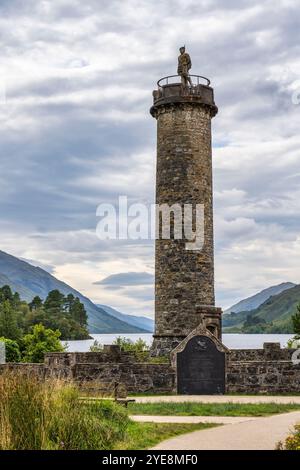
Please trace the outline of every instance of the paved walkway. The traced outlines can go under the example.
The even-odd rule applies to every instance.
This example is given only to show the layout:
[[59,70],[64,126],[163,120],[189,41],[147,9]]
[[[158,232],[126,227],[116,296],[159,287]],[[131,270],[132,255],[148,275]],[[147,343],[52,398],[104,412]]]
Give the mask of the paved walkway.
[[206,430],[189,433],[164,441],[153,449],[166,450],[274,450],[278,442],[283,440],[289,433],[295,424],[300,422],[300,412],[292,412],[274,416],[259,418],[238,423],[226,425]]
[[236,417],[224,416],[226,417],[218,416],[162,416],[140,415],[131,415],[130,418],[135,421],[140,422],[166,423],[188,423],[193,424],[204,423],[227,424],[231,424],[238,423],[246,421],[256,420],[256,417]]
[[269,396],[225,395],[195,395],[197,396],[189,395],[173,395],[171,396],[151,396],[133,397],[137,403],[145,403],[168,402],[172,403],[185,402],[217,403],[279,403],[284,404],[295,403],[300,404],[300,396]]

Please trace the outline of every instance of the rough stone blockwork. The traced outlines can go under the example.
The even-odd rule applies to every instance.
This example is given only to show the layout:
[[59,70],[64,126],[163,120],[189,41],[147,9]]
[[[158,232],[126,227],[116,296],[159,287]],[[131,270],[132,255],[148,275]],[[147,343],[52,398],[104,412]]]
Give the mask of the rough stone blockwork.
[[[163,233],[163,227],[170,226],[161,215],[157,220],[160,235],[156,241],[155,270],[155,332],[152,352],[153,356],[166,356],[204,319],[209,330],[221,339],[221,310],[215,307],[214,282],[213,212],[212,189],[211,119],[217,112],[212,87],[201,85],[186,89],[179,83],[165,85],[154,91],[154,102],[150,112],[157,120],[157,161],[156,184],[156,203],[160,206],[177,207],[177,211],[172,212],[170,237]],[[192,207],[193,213],[189,217],[195,231],[195,217],[197,205],[202,205],[204,212],[203,216],[204,240],[203,247],[200,239],[203,233],[197,235],[199,245],[187,248],[192,239],[183,231],[183,238],[175,236],[175,221],[177,229],[184,226],[181,215],[182,209],[187,213],[187,207]],[[197,230],[201,225],[198,219]]]
[[[52,353],[46,355],[44,364],[8,364],[0,366],[0,374],[6,370],[22,371],[43,378],[51,377],[77,381],[79,383],[95,381],[104,384],[116,382],[125,385],[127,391],[132,393],[151,392],[156,393],[175,392],[175,371],[170,364],[137,363],[131,353],[123,353],[116,346],[111,347],[107,346],[103,352],[97,353]],[[294,350],[280,349],[279,345],[269,343],[264,345],[264,349],[258,350],[233,350],[227,354],[226,381],[226,393],[300,393],[300,365],[293,364],[291,359]]]
[[300,365],[292,363],[292,356],[295,350],[291,349],[280,349],[280,345],[276,343],[264,343],[264,349],[256,350],[232,350],[228,356],[226,379],[228,393],[300,393]]
[[115,382],[126,387],[127,391],[135,393],[148,391],[156,393],[164,393],[174,390],[175,374],[170,364],[162,364],[142,363],[136,362],[134,355],[131,353],[121,352],[118,346],[106,346],[103,352],[91,353],[50,353],[46,354],[44,364],[8,364],[0,366],[0,374],[7,370],[11,370],[37,376],[43,379],[52,378],[74,381],[80,384],[91,382],[99,383],[99,389],[104,390],[107,386],[107,391],[111,393],[112,386]]
[[169,364],[157,364],[136,362],[135,358],[133,353],[121,352],[118,346],[106,346],[103,352],[93,353],[57,353],[47,354],[45,360],[45,375],[49,377],[56,377],[69,379],[73,379],[79,383],[92,382],[99,382],[99,384],[107,384],[115,382],[125,385],[128,392],[140,392],[151,391],[159,393],[167,392],[173,390],[175,377],[174,371]]

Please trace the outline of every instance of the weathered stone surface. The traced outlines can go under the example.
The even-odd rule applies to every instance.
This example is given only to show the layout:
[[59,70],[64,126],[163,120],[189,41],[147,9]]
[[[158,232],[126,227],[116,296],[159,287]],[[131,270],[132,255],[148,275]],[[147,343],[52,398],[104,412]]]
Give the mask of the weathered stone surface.
[[134,363],[129,366],[121,363],[117,364],[109,364],[76,364],[73,369],[74,379],[79,382],[92,381],[97,381],[105,383],[115,381],[126,386],[127,391],[135,393],[151,391],[157,393],[165,393],[173,390],[174,386],[174,372],[171,367],[167,364]]
[[264,362],[268,360],[281,360],[290,361],[294,350],[286,348],[281,349],[279,343],[265,343],[263,349],[232,349],[230,352],[230,361],[260,361]]
[[[8,370],[34,375],[42,379],[49,377],[60,378],[75,381],[79,383],[97,381],[102,384],[117,382],[124,385],[129,392],[137,393],[148,391],[155,393],[176,392],[176,353],[172,353],[172,363],[161,364],[143,363],[137,363],[131,354],[122,352],[115,349],[106,348],[103,352],[95,353],[50,353],[46,355],[44,364],[10,364],[0,365],[0,374]],[[294,365],[291,359],[294,350],[277,348],[267,344],[263,350],[233,350],[229,351],[214,337],[215,343],[221,351],[226,353],[226,392],[246,394],[253,393],[300,393],[300,365]],[[272,347],[280,355],[274,360],[271,356]],[[189,337],[184,339],[183,344],[176,347],[178,352],[189,339],[193,333]],[[118,355],[118,362],[112,359]],[[208,331],[207,336],[213,337]],[[195,331],[201,332],[201,328]]]
[[136,393],[149,391],[156,393],[162,393],[174,391],[175,375],[174,371],[169,363],[162,364],[144,363],[136,362],[133,353],[121,352],[119,348],[106,346],[103,352],[91,353],[49,353],[45,355],[45,360],[43,364],[33,364],[25,363],[19,364],[11,363],[0,366],[0,374],[8,370],[20,372],[30,375],[38,376],[42,379],[55,378],[76,382],[83,385],[92,381],[96,391],[98,383],[102,391],[106,386],[108,392],[112,392],[114,383],[125,386],[127,391]]
[[7,363],[5,364],[1,364],[0,367],[0,375],[5,372],[7,371],[14,372],[23,373],[30,376],[32,375],[43,379],[45,376],[45,368],[44,364],[32,363]]
[[217,111],[214,101],[212,88],[201,85],[196,89],[183,90],[180,84],[171,84],[163,87],[158,93],[154,94],[154,104],[150,112],[157,120],[157,158],[156,203],[160,205],[165,204],[169,205],[178,204],[183,208],[185,204],[191,204],[195,210],[197,204],[204,204],[204,219],[205,240],[202,250],[192,251],[186,249],[187,239],[156,239],[155,272],[155,331],[153,349],[153,355],[165,355],[197,326],[204,316],[210,329],[217,337],[221,337],[221,310],[215,308],[214,282],[213,210],[212,205],[212,163],[211,140],[211,119]]
[[292,362],[292,355],[295,350],[291,349],[281,349],[279,344],[275,343],[265,343],[263,349],[253,350],[231,350],[227,360],[226,388],[228,393],[300,393],[300,365],[297,365]]

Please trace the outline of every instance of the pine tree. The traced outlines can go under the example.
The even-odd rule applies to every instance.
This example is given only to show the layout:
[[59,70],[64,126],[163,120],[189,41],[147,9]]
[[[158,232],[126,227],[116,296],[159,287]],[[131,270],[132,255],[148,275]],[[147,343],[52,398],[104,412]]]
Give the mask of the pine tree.
[[297,312],[292,316],[292,320],[294,332],[298,338],[298,335],[300,338],[300,303],[297,307]]
[[58,290],[52,290],[48,295],[44,303],[44,309],[47,314],[53,316],[60,316],[64,314],[64,306],[65,298],[63,294]]
[[81,303],[79,298],[77,297],[76,296],[70,310],[70,314],[75,321],[79,323],[80,326],[85,327],[87,324],[88,316],[83,304]]
[[7,300],[12,301],[13,301],[13,294],[11,289],[10,286],[6,285],[1,288],[0,289],[0,301],[1,303]]
[[35,296],[32,301],[28,304],[31,311],[34,311],[40,309],[42,306],[42,301],[40,297],[39,296]]
[[75,298],[73,294],[68,294],[66,298],[64,303],[65,305],[65,309],[67,313],[70,313],[73,307],[75,300]]
[[11,340],[19,339],[21,335],[21,332],[18,326],[17,315],[11,304],[9,300],[5,300],[0,306],[0,336],[4,337],[8,339],[13,339]]

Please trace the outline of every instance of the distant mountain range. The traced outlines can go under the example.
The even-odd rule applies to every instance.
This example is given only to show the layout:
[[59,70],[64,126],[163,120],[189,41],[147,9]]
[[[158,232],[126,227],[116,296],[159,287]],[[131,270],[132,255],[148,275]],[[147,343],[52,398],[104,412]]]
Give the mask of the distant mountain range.
[[129,323],[136,326],[136,327],[141,328],[150,332],[154,332],[154,320],[151,319],[147,317],[141,316],[128,315],[120,312],[117,310],[111,307],[104,305],[98,304],[96,305],[107,312],[107,313],[116,318]]
[[[104,308],[96,305],[76,290],[39,267],[36,267],[26,262],[4,252],[0,250],[0,286],[8,285],[15,291],[20,293],[21,298],[29,302],[37,295],[45,299],[51,290],[57,289],[65,295],[71,293],[79,298],[84,305],[88,315],[89,332],[101,334],[106,333],[118,333],[122,334],[129,333],[143,333],[152,332],[152,328],[146,326],[147,323],[146,318],[142,318],[141,322],[136,321],[138,317],[133,316],[131,322],[131,316],[123,314],[112,309],[111,314],[108,307]],[[150,318],[147,324],[152,325]]]
[[238,302],[231,307],[224,311],[224,315],[234,312],[237,313],[244,311],[250,311],[257,308],[272,296],[279,294],[284,291],[291,288],[296,286],[296,284],[289,282],[285,282],[287,283],[283,283],[265,289],[254,295]]
[[[0,250],[0,286],[7,284],[15,291],[19,292],[22,299],[28,302],[37,295],[44,299],[51,290],[57,289],[66,295],[70,293],[78,297],[85,306],[88,316],[89,333],[114,333],[121,334],[154,332],[154,321],[148,318],[125,314],[105,305],[96,305],[79,292],[41,268],[37,267],[4,252]],[[296,311],[296,307],[300,300],[300,285],[287,282],[269,288],[237,303],[225,311],[223,317],[223,332],[279,333],[292,332],[291,315]]]
[[223,316],[223,332],[229,332],[258,333],[293,333],[292,327],[291,316],[296,312],[296,308],[300,301],[300,286],[293,283],[283,283],[264,290],[256,295],[242,301],[232,307],[225,312]]

